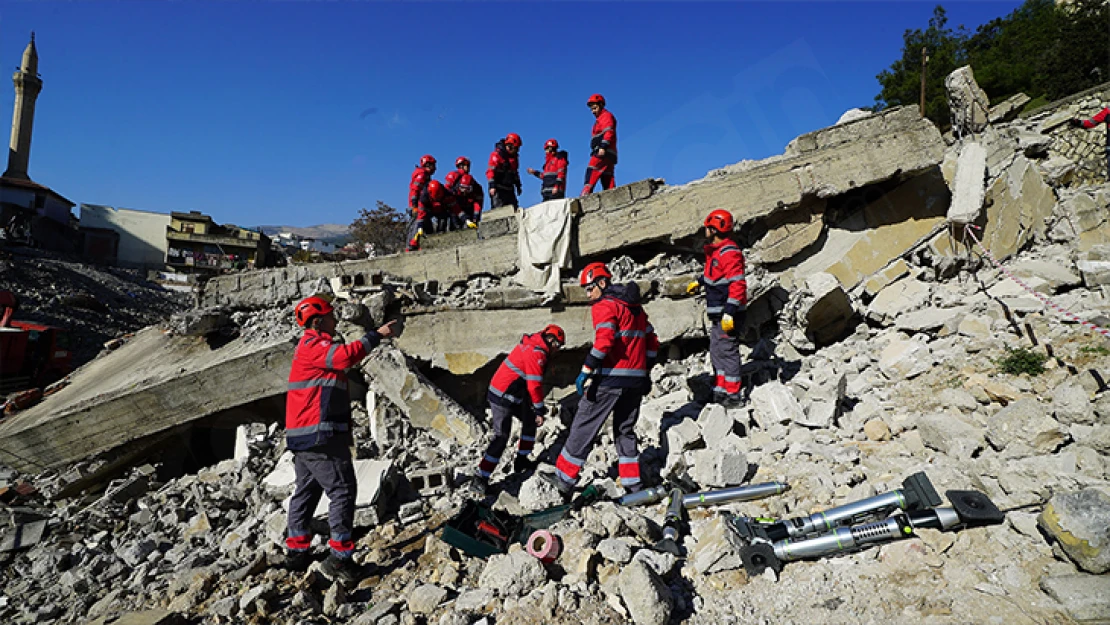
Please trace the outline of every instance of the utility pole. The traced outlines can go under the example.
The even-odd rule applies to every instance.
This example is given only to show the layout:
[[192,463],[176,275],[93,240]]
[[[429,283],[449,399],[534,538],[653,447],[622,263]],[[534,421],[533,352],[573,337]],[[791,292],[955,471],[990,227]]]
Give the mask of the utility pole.
[[923,46],[922,50],[921,71],[920,103],[919,108],[921,117],[925,117],[926,93],[926,67],[928,59],[927,52],[927,47]]

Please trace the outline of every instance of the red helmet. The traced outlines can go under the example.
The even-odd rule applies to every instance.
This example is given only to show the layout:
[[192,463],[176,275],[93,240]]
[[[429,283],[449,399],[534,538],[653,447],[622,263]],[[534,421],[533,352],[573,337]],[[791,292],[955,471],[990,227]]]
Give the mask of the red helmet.
[[566,337],[565,333],[561,327],[555,324],[548,324],[541,332],[541,336],[550,337],[555,340],[560,347],[566,343]]
[[605,98],[600,94],[592,94],[587,101],[587,105],[594,104],[596,103],[605,106],[606,102]]
[[455,164],[457,168],[464,166],[470,166],[471,164],[470,160],[466,156],[461,156],[456,159]]
[[722,209],[718,209],[709,213],[704,222],[704,226],[711,228],[722,234],[726,234],[732,231],[734,224],[734,219],[730,212]]
[[513,145],[519,148],[522,146],[522,142],[521,138],[518,134],[514,133],[509,133],[504,140],[505,144],[509,145]]
[[430,197],[435,201],[441,201],[445,194],[445,188],[438,180],[431,180],[427,186],[427,191]]
[[553,138],[546,141],[544,145],[544,149],[551,148],[558,150],[559,146],[558,141]]
[[334,310],[333,306],[324,298],[317,296],[310,296],[297,304],[294,311],[297,324],[305,328],[314,317],[330,314]]
[[588,265],[583,269],[580,275],[580,285],[585,287],[595,282],[601,278],[605,278],[612,279],[612,275],[604,263],[596,262]]
[[421,167],[434,166],[437,162],[435,158],[431,155],[425,155],[420,158],[419,165]]

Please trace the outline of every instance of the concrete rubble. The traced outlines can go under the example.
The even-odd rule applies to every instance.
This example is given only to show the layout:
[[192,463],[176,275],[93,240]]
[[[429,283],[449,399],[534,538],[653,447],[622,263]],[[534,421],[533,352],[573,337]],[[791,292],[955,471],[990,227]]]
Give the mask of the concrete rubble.
[[[681,188],[643,180],[580,201],[578,264],[605,257],[620,281],[636,280],[664,346],[637,427],[646,482],[681,481],[702,490],[775,480],[791,484],[781,497],[690,510],[679,540],[683,558],[652,548],[662,535],[663,504],[627,509],[606,501],[573,511],[550,527],[563,549],[555,563],[543,564],[518,545],[483,560],[444,543],[438,531],[469,497],[459,486],[477,464],[489,434],[483,396],[494,367],[523,334],[557,321],[568,331],[568,345],[549,366],[551,416],[537,432],[535,454],[549,464],[562,446],[574,405],[573,379],[591,340],[589,308],[575,284],[565,284],[559,301],[544,303],[511,283],[516,255],[513,217],[490,219],[483,240],[455,235],[420,252],[365,261],[235,274],[211,280],[198,309],[146,330],[74,374],[68,387],[0,426],[0,486],[34,485],[0,508],[0,622],[59,622],[363,624],[837,622],[1096,622],[1110,619],[1106,588],[1110,499],[1110,343],[1046,306],[979,253],[965,222],[1007,271],[1086,322],[1109,324],[1110,292],[1101,263],[1110,262],[1110,231],[1104,209],[1110,186],[1050,172],[1067,126],[1053,123],[1073,102],[1022,116],[1014,104],[964,116],[977,127],[975,141],[946,141],[910,108],[863,116],[795,139],[782,156],[725,168]],[[352,589],[331,584],[317,569],[293,575],[280,567],[289,479],[280,404],[292,346],[291,303],[314,291],[342,295],[340,331],[348,341],[387,319],[402,319],[404,330],[351,374],[357,463],[362,468],[355,552],[370,576]],[[946,532],[921,530],[916,537],[838,557],[789,563],[780,573],[748,578],[721,513],[788,519],[891,490],[916,471],[925,471],[939,491],[976,489],[1010,512],[1002,525]],[[706,206],[725,206],[741,221],[752,296],[742,349],[747,404],[733,410],[705,404],[712,384],[700,299],[685,296],[684,283],[701,270],[696,232]],[[512,475],[505,461],[493,475],[499,509],[517,514],[546,509],[561,500],[537,474]],[[617,457],[611,430],[603,428],[581,477],[615,495]],[[1044,373],[1006,374],[999,364],[1018,349],[1044,357]],[[319,509],[317,548],[322,559],[326,532]],[[608,229],[611,218],[634,227]]]

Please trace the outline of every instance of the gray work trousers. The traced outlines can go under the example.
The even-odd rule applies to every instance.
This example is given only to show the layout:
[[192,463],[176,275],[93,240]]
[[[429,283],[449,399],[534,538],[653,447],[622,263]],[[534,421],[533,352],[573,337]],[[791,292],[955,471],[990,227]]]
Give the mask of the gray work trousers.
[[289,505],[287,546],[293,549],[307,549],[311,542],[310,526],[313,514],[323,494],[327,494],[330,502],[328,516],[330,531],[329,546],[338,557],[352,557],[354,546],[352,537],[357,486],[350,449],[343,440],[332,439],[328,444],[311,450],[294,451],[295,489]]
[[735,319],[737,324],[736,328],[731,336],[721,329],[719,319],[711,320],[710,339],[710,355],[715,377],[714,392],[729,395],[737,395],[741,389],[741,360],[739,352],[740,339],[738,330],[744,324],[744,314]]
[[605,386],[594,386],[581,399],[564,446],[556,462],[556,473],[559,478],[572,484],[577,483],[579,473],[606,418],[612,413],[615,442],[619,458],[619,473],[622,485],[627,488],[637,488],[640,483],[640,473],[638,459],[638,445],[634,429],[639,415],[642,389]]

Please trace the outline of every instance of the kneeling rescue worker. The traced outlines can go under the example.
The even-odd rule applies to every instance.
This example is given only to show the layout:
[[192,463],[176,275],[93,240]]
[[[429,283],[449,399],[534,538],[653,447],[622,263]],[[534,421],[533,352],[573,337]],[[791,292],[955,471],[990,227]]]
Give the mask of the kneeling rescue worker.
[[714,402],[730,407],[741,405],[741,361],[739,353],[740,333],[745,323],[747,296],[744,256],[738,245],[730,238],[735,223],[730,212],[718,209],[709,213],[704,222],[705,235],[709,242],[704,246],[705,262],[703,277],[687,286],[687,292],[692,294],[703,285],[705,289],[707,314],[712,324],[710,332],[710,356],[715,373]]
[[485,496],[491,475],[498,465],[509,440],[513,415],[521,421],[521,434],[513,467],[513,472],[523,472],[535,467],[529,458],[534,446],[537,427],[542,425],[547,411],[544,401],[543,377],[550,357],[566,343],[566,337],[562,328],[551,323],[539,333],[526,335],[504,360],[492,378],[487,395],[491,410],[494,437],[486,449],[470,488],[479,496]]
[[620,481],[626,492],[637,492],[642,489],[635,424],[639,415],[641,399],[651,390],[649,372],[656,360],[659,341],[641,304],[639,288],[634,282],[622,285],[611,284],[612,275],[603,263],[591,263],[584,268],[580,276],[580,282],[592,304],[592,318],[595,335],[594,343],[576,380],[576,388],[581,398],[565,444],[556,462],[556,473],[549,479],[566,499],[570,497],[578,481],[579,475],[595,439],[611,412],[613,416],[614,437],[619,458],[618,470]]
[[465,227],[473,229],[477,229],[484,203],[484,196],[482,188],[470,173],[471,162],[466,156],[460,156],[455,160],[456,170],[447,174],[445,178],[445,188],[455,196],[457,205],[465,221]]
[[305,571],[312,562],[310,521],[322,494],[327,493],[329,500],[330,552],[321,569],[331,580],[349,584],[358,580],[359,571],[352,558],[354,551],[353,533],[356,486],[352,457],[351,409],[345,370],[359,363],[382,339],[393,335],[393,320],[368,333],[358,341],[347,344],[335,342],[333,336],[337,323],[332,305],[323,297],[313,296],[300,301],[294,309],[296,321],[305,331],[294,352],[288,386],[285,424],[287,448],[294,453],[295,489],[289,504],[285,564],[288,570]]

